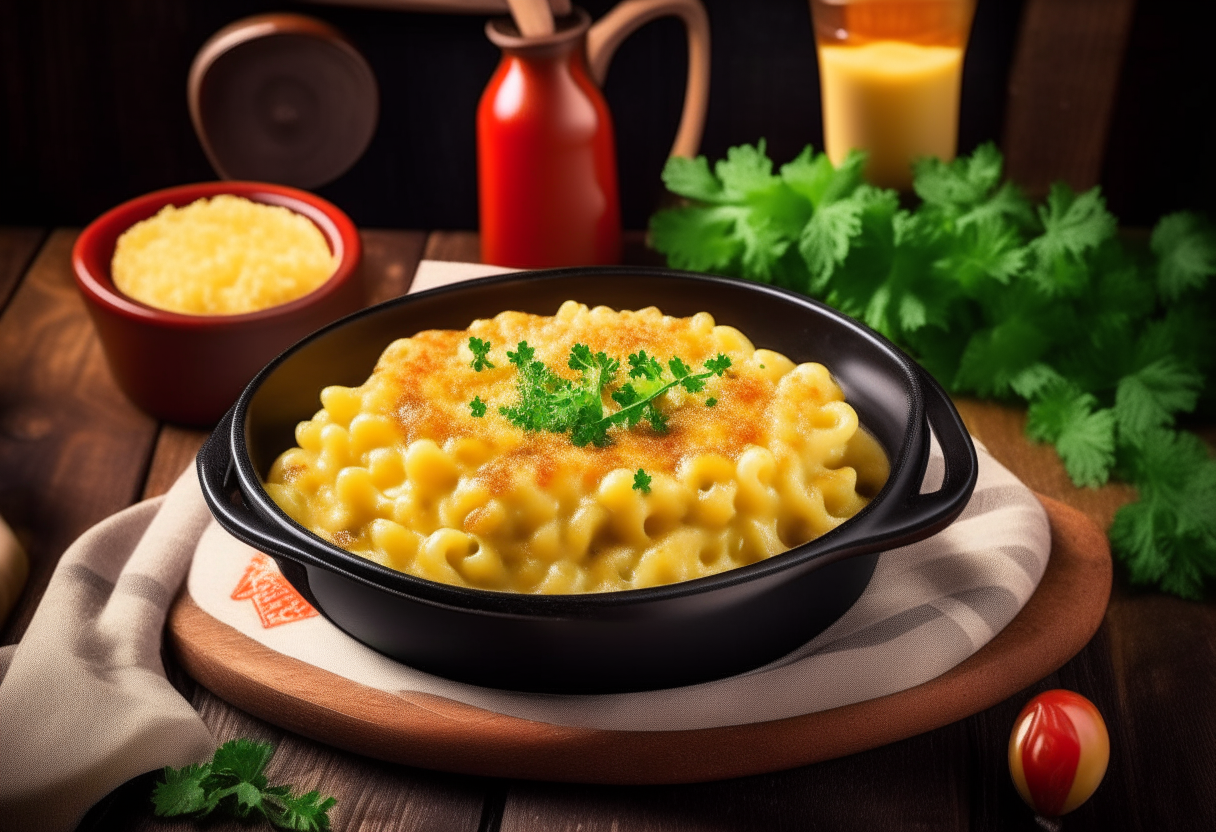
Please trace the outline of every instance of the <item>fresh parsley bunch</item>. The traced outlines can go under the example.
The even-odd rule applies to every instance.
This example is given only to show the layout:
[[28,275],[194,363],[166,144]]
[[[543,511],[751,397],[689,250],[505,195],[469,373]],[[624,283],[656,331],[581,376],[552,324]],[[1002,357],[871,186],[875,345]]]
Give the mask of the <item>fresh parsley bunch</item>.
[[1135,484],[1141,500],[1120,510],[1109,532],[1114,553],[1127,565],[1131,580],[1188,598],[1201,598],[1205,583],[1216,576],[1216,462],[1199,438],[1174,426],[1179,415],[1216,412],[1216,287],[1216,230],[1202,217],[1183,212],[1162,218],[1145,246],[1122,237],[1097,188],[1078,194],[1060,183],[1037,205],[1002,178],[1003,158],[991,143],[949,164],[929,158],[914,165],[915,208],[902,208],[897,194],[862,182],[863,154],[853,152],[838,167],[810,148],[776,170],[760,144],[733,148],[711,170],[707,159],[670,159],[663,173],[664,183],[689,204],[653,215],[650,226],[652,244],[675,267],[750,278],[807,293],[868,324],[907,349],[952,392],[1028,403],[1027,435],[1054,444],[1074,484],[1097,487],[1114,475]]
[[[668,417],[658,406],[658,398],[677,385],[689,393],[702,392],[709,377],[720,376],[731,366],[731,358],[721,353],[704,363],[705,371],[696,373],[677,355],[668,361],[669,374],[656,358],[642,350],[628,357],[630,379],[610,394],[620,409],[610,412],[605,411],[604,393],[615,382],[621,363],[602,352],[593,353],[587,345],[579,343],[571,347],[567,367],[580,375],[574,380],[563,377],[535,357],[535,349],[521,340],[515,350],[506,352],[509,364],[516,367],[518,402],[497,409],[510,423],[524,430],[568,434],[574,445],[604,447],[612,443],[609,431],[614,427],[633,429],[645,420],[657,434],[667,431]],[[490,342],[473,337],[468,342],[475,359],[469,365],[477,372],[496,366],[489,360]],[[479,419],[485,416],[488,407],[477,395],[469,404],[471,414]],[[634,486],[648,493],[650,481],[648,477],[643,485]],[[712,408],[717,402],[711,397],[705,403]]]
[[316,790],[296,796],[289,786],[271,786],[263,771],[275,751],[271,744],[242,738],[228,741],[217,749],[210,763],[188,765],[180,769],[165,767],[163,780],[156,785],[152,797],[155,814],[160,817],[190,815],[201,818],[217,812],[244,820],[262,818],[278,828],[303,832],[323,832],[330,829],[328,810],[337,802],[331,797],[322,798]]

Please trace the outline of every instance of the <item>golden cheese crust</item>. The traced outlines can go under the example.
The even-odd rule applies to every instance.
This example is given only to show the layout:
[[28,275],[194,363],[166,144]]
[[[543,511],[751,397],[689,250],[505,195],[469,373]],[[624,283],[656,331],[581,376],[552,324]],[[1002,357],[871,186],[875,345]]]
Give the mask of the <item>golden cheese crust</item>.
[[[567,301],[553,317],[508,311],[459,331],[426,331],[390,344],[367,382],[357,388],[329,387],[322,392],[323,410],[297,428],[298,447],[281,454],[267,478],[268,493],[295,520],[343,548],[399,570],[457,585],[518,592],[570,593],[638,588],[701,577],[766,558],[817,537],[855,514],[879,491],[889,472],[881,448],[863,429],[828,370],[815,363],[796,365],[782,354],[756,349],[743,334],[703,313],[684,319],[664,315],[658,310],[618,311]],[[658,407],[669,417],[667,432],[659,433],[646,425],[612,431],[608,447],[574,446],[568,435],[522,431],[497,411],[516,402],[517,371],[505,357],[522,340],[534,348],[536,360],[573,379],[565,363],[574,344],[621,359],[643,350],[663,361],[677,355],[694,369],[721,352],[732,358],[732,368],[697,395],[674,388],[661,396]],[[490,342],[493,368],[474,372],[470,336]],[[632,487],[639,467],[652,477],[648,494]],[[475,417],[468,405],[477,396],[489,406],[485,416]]]

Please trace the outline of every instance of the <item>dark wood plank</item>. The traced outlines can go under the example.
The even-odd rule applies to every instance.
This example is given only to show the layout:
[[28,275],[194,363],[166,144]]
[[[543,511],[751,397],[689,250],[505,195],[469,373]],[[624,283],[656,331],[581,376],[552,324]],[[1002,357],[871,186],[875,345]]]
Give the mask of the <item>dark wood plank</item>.
[[1216,607],[1209,603],[1191,602],[1160,594],[1119,589],[1113,598],[1108,613],[1106,634],[1113,671],[1106,694],[1122,721],[1112,739],[1112,755],[1117,761],[1109,787],[1135,797],[1125,809],[1134,821],[1123,828],[1156,829],[1216,829],[1216,798],[1210,786],[1216,779],[1216,700],[1209,693],[1216,689]]
[[38,249],[46,237],[46,229],[32,228],[0,227],[0,310],[3,310]]
[[210,432],[167,425],[163,425],[158,435],[154,452],[143,487],[141,498],[146,499],[164,494],[188,468],[192,468],[194,459],[199,449],[208,436]]
[[966,809],[956,784],[966,779],[965,757],[951,752],[964,741],[958,724],[921,736],[848,757],[774,774],[713,783],[683,786],[626,788],[513,783],[503,814],[502,832],[544,832],[579,829],[588,832],[693,832],[697,830],[859,830],[927,829],[947,831],[966,829]]
[[109,372],[98,340],[70,275],[70,251],[77,233],[60,229],[51,234],[0,318],[0,511],[22,542],[30,558],[30,580],[2,634],[4,644],[19,640],[62,552],[87,528],[133,502],[139,495],[156,430],[155,422],[132,405],[118,389]]
[[1063,180],[1076,189],[1088,189],[1099,182],[1110,121],[1118,91],[1119,76],[1136,0],[1026,0],[1018,43],[1011,72],[1002,146],[1006,155],[1007,175],[1034,195],[1043,195],[1054,181]]
[[408,291],[419,261],[422,257],[427,235],[419,231],[377,230],[362,230],[361,235],[364,249],[361,272],[369,293],[369,304],[375,304],[404,294]]
[[[462,231],[433,231],[428,235],[423,255],[424,259],[460,262],[480,262],[480,249],[479,238],[476,232]],[[665,257],[646,246],[646,232],[638,230],[623,231],[622,261],[626,264],[665,266]]]
[[480,262],[480,245],[478,233],[469,231],[433,231],[428,235],[424,252],[423,259],[459,262]]

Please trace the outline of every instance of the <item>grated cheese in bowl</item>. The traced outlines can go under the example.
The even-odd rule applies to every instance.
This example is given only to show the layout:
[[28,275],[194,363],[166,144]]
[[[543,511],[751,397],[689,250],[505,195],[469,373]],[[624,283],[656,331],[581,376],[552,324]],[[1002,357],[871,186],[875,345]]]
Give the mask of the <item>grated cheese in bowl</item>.
[[259,203],[231,194],[199,199],[182,208],[169,205],[150,218],[132,226],[118,238],[111,269],[115,286],[129,297],[159,309],[193,315],[236,315],[276,306],[304,296],[321,286],[334,273],[337,262],[320,230],[309,219],[286,208]]

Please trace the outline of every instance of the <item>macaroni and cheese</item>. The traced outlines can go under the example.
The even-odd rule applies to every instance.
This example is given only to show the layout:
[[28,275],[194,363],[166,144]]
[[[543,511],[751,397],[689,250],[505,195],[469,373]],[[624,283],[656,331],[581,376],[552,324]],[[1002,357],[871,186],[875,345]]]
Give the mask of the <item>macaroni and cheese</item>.
[[[427,331],[395,341],[384,352],[370,378],[359,387],[328,386],[321,394],[322,410],[295,430],[298,446],[281,454],[268,474],[267,491],[281,508],[303,526],[352,553],[417,576],[460,586],[529,593],[581,593],[648,587],[707,576],[773,556],[822,535],[861,510],[881,488],[889,472],[880,445],[864,430],[827,369],[816,363],[795,364],[780,353],[758,348],[736,328],[718,325],[707,312],[677,319],[652,308],[621,312],[566,301],[553,317],[508,311],[459,331]],[[525,340],[545,364],[561,373],[575,343],[622,358],[642,350],[663,360],[677,355],[694,368],[721,352],[731,358],[731,368],[695,396],[676,386],[657,400],[669,421],[661,434],[646,424],[614,431],[607,447],[575,446],[567,435],[520,430],[497,410],[516,401],[516,371],[503,356]],[[492,366],[475,372],[470,338],[489,341]],[[468,404],[475,398],[489,404],[483,416],[474,416]],[[650,478],[647,488],[638,488],[634,473],[642,468]]]

